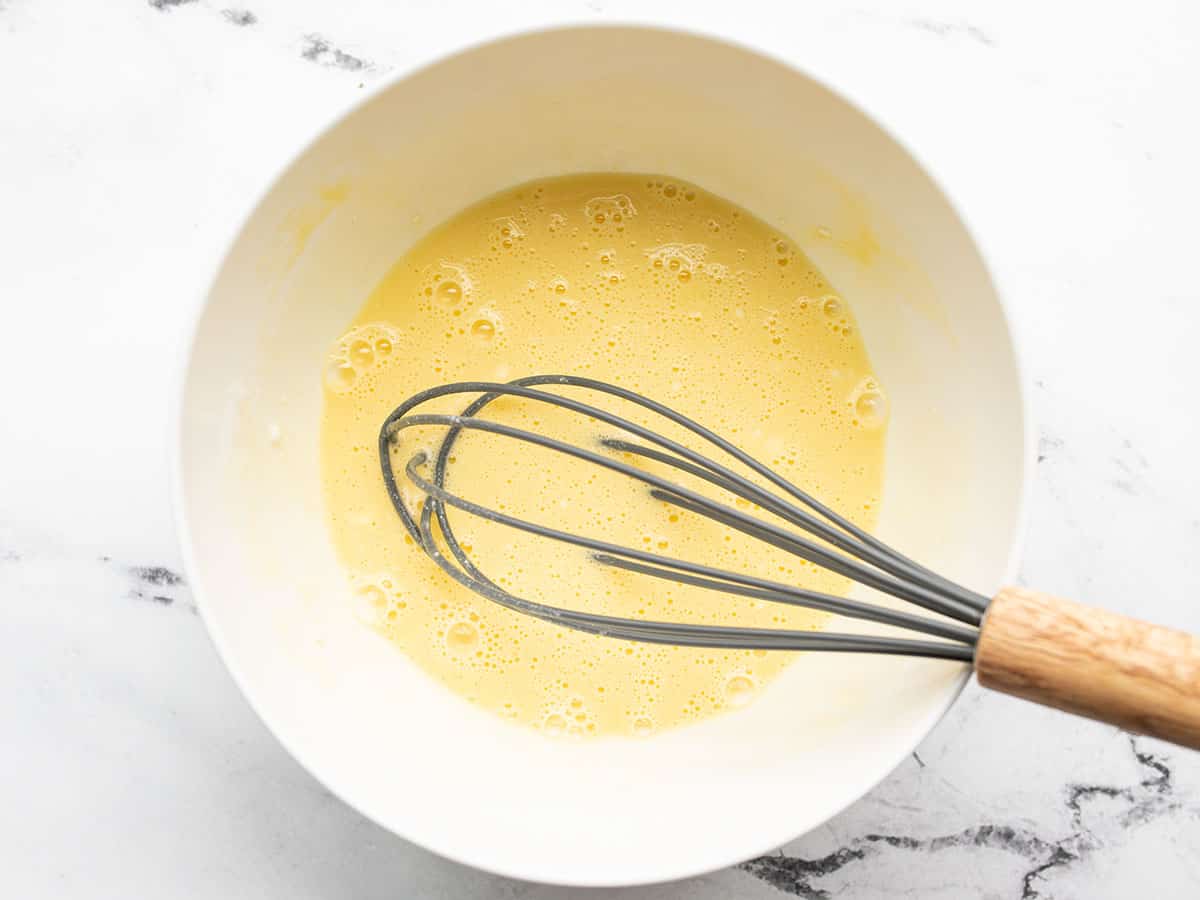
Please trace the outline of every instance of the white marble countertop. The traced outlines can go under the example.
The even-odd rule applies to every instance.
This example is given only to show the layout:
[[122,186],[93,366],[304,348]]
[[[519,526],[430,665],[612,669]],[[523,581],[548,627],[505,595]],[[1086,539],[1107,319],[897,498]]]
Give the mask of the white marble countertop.
[[[519,883],[468,870],[393,838],[339,803],[289,759],[243,702],[210,645],[181,575],[166,489],[166,419],[180,333],[220,247],[267,177],[332,114],[389,73],[487,35],[550,21],[652,19],[714,30],[794,58],[888,118],[971,213],[1011,298],[1035,387],[1042,442],[1022,582],[1200,632],[1200,423],[1200,315],[1196,239],[1200,6],[1181,1],[1112,6],[911,0],[780,4],[571,0],[508,4],[367,0],[127,0],[123,3],[0,0],[0,383],[4,384],[0,480],[0,894],[9,897],[542,897],[589,894]],[[851,810],[773,855],[687,883],[632,890],[630,897],[1166,898],[1200,896],[1200,756],[971,689],[911,759]]]

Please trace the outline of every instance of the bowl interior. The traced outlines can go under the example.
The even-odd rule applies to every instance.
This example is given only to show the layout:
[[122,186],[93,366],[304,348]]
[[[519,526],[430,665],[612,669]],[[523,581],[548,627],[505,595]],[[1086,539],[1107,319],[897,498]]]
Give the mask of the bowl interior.
[[262,200],[228,253],[199,320],[182,399],[177,490],[190,574],[218,648],[254,707],[301,763],[343,799],[402,836],[466,863],[524,878],[574,884],[624,884],[675,878],[721,866],[762,852],[824,821],[872,786],[910,751],[952,700],[967,672],[955,664],[865,657],[805,656],[751,708],[645,741],[560,742],[503,723],[446,693],[356,620],[324,530],[316,457],[322,357],[386,269],[430,226],[494,191],[540,176],[580,171],[639,171],[681,176],[748,208],[798,241],[851,303],[893,408],[880,533],[903,550],[982,592],[996,588],[1008,569],[1025,480],[1026,442],[1020,378],[1001,305],[974,244],[942,194],[904,151],[862,113],[797,71],[740,48],[680,33],[630,28],[583,28],[524,35],[468,51],[391,84],[330,129],[292,164]]

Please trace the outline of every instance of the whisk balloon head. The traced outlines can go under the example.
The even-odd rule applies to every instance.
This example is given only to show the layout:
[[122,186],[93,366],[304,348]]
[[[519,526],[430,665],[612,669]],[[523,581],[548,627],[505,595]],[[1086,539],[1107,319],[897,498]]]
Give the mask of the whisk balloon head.
[[[556,624],[612,638],[695,647],[768,650],[862,652],[972,661],[987,598],[958,585],[904,556],[705,426],[658,402],[618,386],[579,376],[539,375],[504,383],[462,382],[433,387],[409,398],[388,416],[379,432],[378,454],[387,494],[412,541],[456,582],[505,607]],[[728,528],[915,607],[920,613],[843,597],[554,527],[553,523],[531,521],[460,495],[446,486],[452,452],[464,431],[483,432],[512,441],[513,454],[539,447],[636,480],[657,500]],[[518,596],[482,571],[453,530],[449,508],[542,538],[585,548],[594,563],[654,579],[747,598],[813,609],[903,629],[912,636],[819,632],[661,621],[608,615],[552,605]],[[612,428],[613,434],[597,432],[593,446],[582,446],[486,417],[487,408],[502,397],[555,407]],[[655,429],[570,395],[572,390],[598,393],[638,407],[663,426]],[[400,436],[407,428],[442,428],[436,448],[406,451]],[[474,397],[456,414],[421,412],[421,406],[442,397]],[[685,430],[707,449],[703,453],[666,435],[662,429]],[[733,506],[694,489],[703,482],[735,497]],[[651,461],[670,478],[631,463],[630,457]],[[406,503],[405,483],[418,491],[419,503]]]

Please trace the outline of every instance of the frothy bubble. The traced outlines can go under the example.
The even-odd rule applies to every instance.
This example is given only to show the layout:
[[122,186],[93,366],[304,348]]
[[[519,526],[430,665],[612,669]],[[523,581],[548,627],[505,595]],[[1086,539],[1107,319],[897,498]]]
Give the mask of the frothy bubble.
[[446,633],[446,644],[451,650],[464,651],[474,648],[479,642],[479,636],[477,628],[469,622],[459,621],[450,626]]
[[627,219],[637,215],[637,210],[629,196],[625,194],[616,194],[608,196],[594,197],[584,205],[584,214],[587,220],[597,226],[612,224],[616,226],[618,230],[623,230],[623,222]]
[[493,220],[492,239],[500,248],[510,249],[525,238],[525,232],[513,217],[504,216]]
[[331,390],[338,393],[343,393],[352,388],[357,378],[357,374],[354,368],[347,360],[340,358],[334,358],[327,365],[325,375],[326,386]]
[[442,259],[438,264],[430,267],[425,273],[423,294],[436,300],[443,305],[455,305],[462,301],[471,297],[474,287],[473,279],[464,267]]
[[741,673],[731,676],[725,683],[725,698],[728,705],[737,708],[743,707],[749,704],[754,697],[756,690],[756,684],[752,677],[746,674]]
[[360,339],[353,342],[350,347],[350,356],[353,365],[357,368],[364,368],[370,366],[374,361],[375,352],[372,344],[364,340]]
[[388,608],[389,600],[387,591],[383,588],[379,576],[360,575],[353,578],[351,583],[353,600],[353,610],[356,618],[368,625],[377,625],[383,620]]
[[[653,269],[666,269],[677,277],[680,282],[689,282],[695,273],[706,270],[705,260],[710,249],[702,243],[687,243],[671,242],[645,251]],[[722,265],[720,275],[725,273]]]
[[860,381],[851,394],[850,399],[853,405],[855,416],[861,426],[872,429],[881,427],[887,421],[888,413],[888,406],[886,397],[879,388],[874,378],[868,377]]
[[354,389],[363,375],[388,365],[400,340],[399,334],[391,325],[381,322],[365,323],[351,329],[338,339],[328,353],[324,379],[326,387],[333,393],[344,394]]

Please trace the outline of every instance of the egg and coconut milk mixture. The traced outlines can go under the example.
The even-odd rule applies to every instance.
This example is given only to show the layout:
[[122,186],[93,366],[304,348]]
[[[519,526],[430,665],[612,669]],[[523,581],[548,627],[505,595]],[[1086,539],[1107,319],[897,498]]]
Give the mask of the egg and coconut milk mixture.
[[[748,704],[794,657],[794,653],[681,648],[623,641],[576,632],[504,609],[451,580],[411,542],[384,492],[376,449],[380,424],[401,401],[427,386],[465,380],[504,381],[531,374],[577,374],[616,384],[660,401],[711,428],[865,528],[875,522],[882,481],[886,403],[848,306],[790,240],[744,210],[676,178],[604,174],[534,181],[486,200],[441,225],[396,263],[328,354],[321,434],[321,470],[330,532],[363,619],[451,691],[501,716],[558,735],[646,735]],[[549,526],[825,592],[844,594],[846,581],[722,526],[651,498],[644,484],[540,448],[479,432],[464,432],[455,446],[446,478],[449,490],[482,504]],[[709,591],[601,566],[580,549],[449,511],[455,535],[481,570],[507,591],[537,602],[633,618],[808,630],[820,629],[828,615]],[[504,397],[487,407],[486,416],[594,449],[614,429],[544,404]],[[566,388],[571,396],[634,419],[715,457],[718,452],[620,400]],[[436,449],[442,433],[433,428],[404,430],[395,460],[398,474],[413,452]],[[428,403],[420,412],[460,412],[472,395]],[[733,498],[660,468],[655,470],[730,504]],[[406,497],[412,510],[420,498],[410,484]]]

